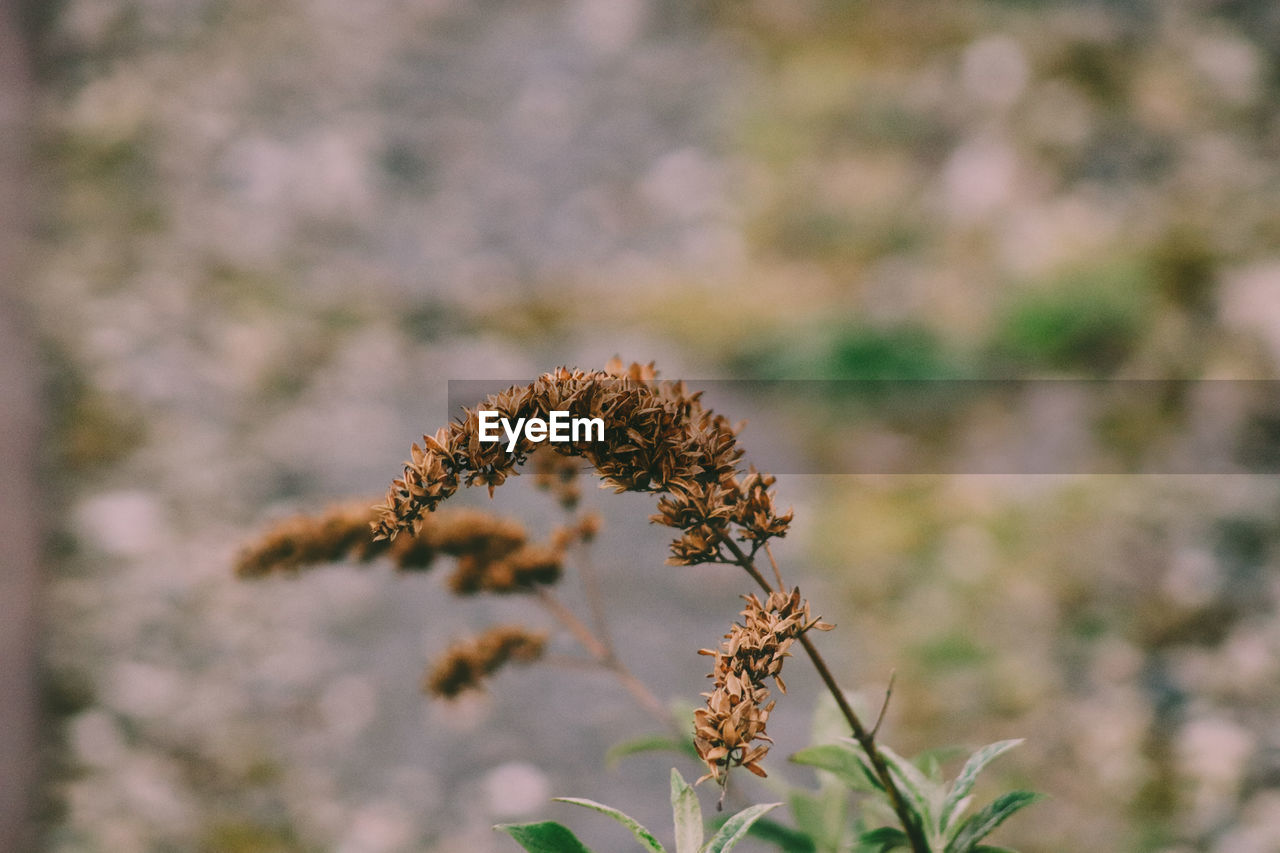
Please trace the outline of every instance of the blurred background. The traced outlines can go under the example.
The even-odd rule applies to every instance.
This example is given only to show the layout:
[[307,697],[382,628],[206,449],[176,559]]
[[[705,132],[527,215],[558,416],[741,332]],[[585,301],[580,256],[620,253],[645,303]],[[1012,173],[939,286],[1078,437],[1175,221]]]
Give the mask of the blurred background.
[[[596,368],[615,353],[690,379],[1026,379],[1028,393],[1000,403],[944,395],[887,407],[836,386],[762,402],[741,382],[716,405],[749,422],[742,441],[780,460],[779,500],[798,517],[778,556],[836,630],[820,638],[845,682],[874,697],[898,671],[885,737],[902,752],[1026,736],[979,793],[1019,784],[1050,794],[994,838],[1028,853],[1068,850],[1261,853],[1280,851],[1280,487],[1280,406],[1269,392],[1280,352],[1280,6],[1265,0],[919,0],[910,4],[840,0],[370,0],[38,0],[4,3],[0,23],[0,397],[3,401],[4,689],[0,828],[12,833],[26,791],[37,835],[8,849],[131,851],[508,851],[516,845],[488,829],[495,821],[569,819],[603,849],[620,849],[619,828],[546,799],[584,795],[622,806],[666,837],[668,756],[638,756],[607,769],[607,747],[654,727],[617,686],[601,676],[538,667],[501,674],[487,696],[445,706],[418,692],[421,667],[451,639],[507,617],[545,625],[524,601],[451,601],[437,574],[398,576],[387,566],[324,568],[296,580],[235,581],[229,569],[238,547],[274,519],[351,497],[380,497],[417,436],[447,422],[447,380],[531,377],[562,362]],[[737,613],[743,579],[726,568],[662,566],[668,534],[647,524],[649,499],[587,491],[607,524],[594,548],[627,660],[665,698],[697,702],[710,647]],[[812,784],[784,755],[804,744],[818,682],[796,661],[774,721],[770,776]],[[491,506],[545,532],[557,515],[523,478],[502,489]],[[1132,380],[1179,380],[1160,394],[1128,395]],[[36,536],[42,544],[39,623],[33,617]]]

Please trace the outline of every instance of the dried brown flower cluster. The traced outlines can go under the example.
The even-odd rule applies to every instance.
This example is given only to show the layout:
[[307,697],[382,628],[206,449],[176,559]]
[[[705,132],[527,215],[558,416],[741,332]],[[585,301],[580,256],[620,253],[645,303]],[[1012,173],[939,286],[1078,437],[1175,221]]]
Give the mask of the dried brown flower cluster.
[[317,516],[301,516],[284,520],[240,552],[234,569],[240,577],[258,577],[274,572],[296,572],[305,567],[353,559],[363,563],[387,555],[401,570],[428,570],[438,554],[457,558],[457,567],[447,583],[456,594],[530,592],[539,584],[555,583],[563,572],[562,548],[528,542],[524,528],[513,520],[473,510],[446,511],[435,514],[414,533],[393,540],[375,539],[371,529],[375,511],[363,505],[343,505]]
[[[352,559],[364,563],[386,555],[402,570],[427,571],[439,554],[456,558],[456,569],[447,581],[451,591],[458,595],[532,593],[539,585],[555,583],[561,576],[565,548],[592,535],[600,522],[592,515],[582,516],[569,534],[557,532],[551,544],[530,543],[522,525],[514,520],[474,510],[443,510],[433,514],[412,533],[391,540],[374,538],[372,524],[376,512],[365,504],[345,504],[315,516],[301,516],[283,520],[241,551],[234,566],[238,577],[261,577],[274,572],[295,573],[306,567]],[[434,664],[425,685],[437,696],[451,697],[466,689],[479,687],[479,681],[509,661],[530,662],[540,657],[546,636],[506,624],[452,645]]]
[[592,541],[598,533],[602,523],[601,517],[596,512],[586,512],[575,518],[571,524],[557,527],[550,536],[550,542],[552,546],[561,550],[565,550],[577,543],[587,543]]
[[480,689],[484,678],[491,675],[508,662],[531,663],[541,657],[547,640],[546,634],[529,631],[519,626],[501,625],[489,629],[477,636],[451,645],[431,667],[424,679],[423,688],[432,694],[444,698],[452,698],[467,690]]
[[538,446],[523,436],[511,454],[503,444],[479,441],[478,410],[495,410],[510,420],[549,416],[550,411],[571,411],[575,417],[601,418],[605,425],[605,441],[553,444],[556,453],[585,458],[615,490],[663,492],[654,521],[683,531],[672,547],[671,564],[690,564],[725,561],[720,547],[731,537],[752,542],[753,551],[772,537],[783,536],[792,516],[776,512],[769,489],[773,479],[753,472],[744,476],[737,467],[741,454],[734,428],[725,418],[701,406],[701,392],[689,392],[682,382],[658,382],[652,365],[633,364],[626,368],[615,358],[604,371],[589,372],[561,367],[526,386],[515,386],[491,396],[434,435],[423,437],[424,447],[414,444],[402,478],[394,480],[374,526],[379,538],[392,538],[402,531],[412,531],[421,519],[461,487],[482,484],[492,490],[510,477]]
[[578,475],[582,466],[580,461],[557,453],[549,448],[544,448],[533,455],[534,483],[537,488],[551,493],[563,508],[570,511],[576,508],[581,498],[581,489]]
[[507,553],[496,554],[486,551],[465,554],[459,557],[456,570],[449,580],[450,589],[456,594],[467,595],[481,592],[500,593],[531,591],[536,584],[550,584],[559,579],[562,569],[562,553],[550,547],[535,544],[521,546]]
[[698,653],[715,657],[713,672],[708,676],[715,679],[714,690],[706,694],[706,707],[695,711],[695,747],[710,771],[699,780],[714,779],[723,785],[729,768],[739,765],[761,777],[768,775],[758,763],[770,749],[764,742],[751,746],[754,741],[772,742],[766,732],[768,717],[774,706],[764,682],[771,677],[781,692],[787,692],[779,673],[792,643],[808,629],[829,630],[832,626],[810,617],[808,602],[802,599],[798,588],[789,593],[772,592],[763,604],[754,594],[743,597],[748,604],[742,612],[743,623],[734,625],[717,650],[703,649]]
[[366,530],[372,513],[366,505],[352,503],[334,507],[319,516],[298,516],[280,521],[256,540],[242,549],[236,558],[235,573],[242,578],[260,577],[275,572],[296,572],[305,567],[352,559],[366,563],[383,555],[389,556],[400,568],[421,569],[428,567],[434,558],[434,550],[428,546],[426,536],[414,536],[391,542],[375,540]]

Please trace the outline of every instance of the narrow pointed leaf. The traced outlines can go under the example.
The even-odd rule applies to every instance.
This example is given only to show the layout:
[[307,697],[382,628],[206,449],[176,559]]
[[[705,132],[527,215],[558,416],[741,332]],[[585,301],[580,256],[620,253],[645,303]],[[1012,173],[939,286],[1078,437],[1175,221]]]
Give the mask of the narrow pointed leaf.
[[726,853],[734,847],[747,835],[753,824],[765,814],[782,803],[751,805],[729,818],[707,844],[704,853]]
[[616,809],[588,799],[576,798],[555,798],[555,801],[576,805],[602,813],[612,818],[627,828],[640,843],[651,853],[666,853],[665,849],[648,830],[628,815]]
[[703,842],[703,825],[701,809],[696,792],[685,781],[674,767],[671,772],[671,803],[674,817],[676,853],[699,853]]
[[966,750],[962,748],[953,746],[945,746],[925,750],[913,757],[913,763],[918,767],[934,782],[942,782],[941,765],[964,754]]
[[907,835],[901,830],[894,827],[884,827],[861,834],[858,840],[861,846],[874,846],[881,853],[886,853],[897,848],[905,848],[910,849],[910,841]]
[[[816,745],[836,742],[850,734],[849,725],[838,705],[830,693],[824,691],[817,700],[811,724],[810,743]],[[843,691],[846,700],[853,708],[859,717],[865,719],[874,717],[876,709],[870,701],[859,691]]]
[[762,818],[752,825],[749,831],[750,836],[775,845],[785,853],[817,853],[817,844],[807,833],[789,827],[767,818]]
[[787,805],[797,828],[811,838],[819,848],[830,852],[839,848],[846,829],[848,808],[849,788],[836,778],[816,792],[795,788],[788,792]]
[[864,753],[857,744],[842,743],[810,747],[801,750],[790,757],[790,761],[830,772],[852,788],[861,791],[884,790]]
[[953,837],[958,830],[964,815],[973,801],[973,795],[968,795],[956,802],[944,805],[943,815],[939,819],[942,837],[946,839]]
[[972,849],[974,853],[1016,853],[1018,852],[1010,848],[990,845],[980,845]]
[[665,751],[680,754],[690,754],[696,757],[697,753],[693,747],[692,742],[660,734],[652,734],[639,737],[616,744],[608,750],[605,756],[606,765],[611,768],[617,765],[623,758],[640,753]]
[[507,833],[529,853],[592,853],[569,829],[553,821],[536,823],[496,825],[494,829]]
[[1044,795],[1020,789],[1003,795],[967,820],[946,849],[946,853],[973,853],[978,842],[996,828],[1007,818],[1020,809],[1042,799]]
[[917,755],[912,761],[930,781],[936,783],[942,783],[941,769],[940,764],[936,756],[930,753],[928,754]]
[[1022,743],[1023,739],[1010,739],[990,744],[978,750],[968,759],[955,780],[945,800],[939,820],[945,832],[950,831],[956,824],[963,811],[961,805],[972,789],[979,773],[997,757]]
[[941,798],[940,787],[931,782],[920,769],[887,746],[879,746],[878,749],[885,761],[902,796],[906,798],[920,819],[922,827],[928,832],[933,823]]

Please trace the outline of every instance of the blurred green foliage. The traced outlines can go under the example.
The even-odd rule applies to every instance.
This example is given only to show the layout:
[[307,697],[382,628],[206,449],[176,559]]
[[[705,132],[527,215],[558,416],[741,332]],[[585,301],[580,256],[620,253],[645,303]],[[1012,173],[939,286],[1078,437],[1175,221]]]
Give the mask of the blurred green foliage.
[[1009,299],[996,324],[990,347],[996,363],[1013,369],[1038,368],[1081,372],[1090,375],[1107,375],[1117,370],[1134,350],[1151,316],[1151,277],[1142,265],[1113,263],[1099,268],[1071,272],[1042,285],[1025,287]]
[[44,349],[45,377],[45,393],[50,415],[50,427],[46,449],[49,465],[56,470],[76,471],[81,475],[96,473],[120,461],[142,444],[147,435],[146,424],[141,414],[94,384],[83,372],[72,357],[51,341],[46,341]]
[[914,324],[877,327],[856,322],[828,322],[802,327],[765,340],[752,342],[736,355],[734,369],[740,375],[768,379],[805,377],[831,379],[872,380],[906,380],[959,378],[963,374],[960,355],[948,350],[936,334],[927,328]]

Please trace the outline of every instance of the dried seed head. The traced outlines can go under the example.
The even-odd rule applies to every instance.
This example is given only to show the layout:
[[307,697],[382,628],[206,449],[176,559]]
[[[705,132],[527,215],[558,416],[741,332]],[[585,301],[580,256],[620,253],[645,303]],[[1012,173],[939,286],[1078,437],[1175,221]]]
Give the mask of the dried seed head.
[[578,481],[582,465],[580,461],[556,452],[549,446],[534,453],[532,459],[535,475],[534,483],[538,489],[550,492],[565,510],[572,510],[576,508],[581,498],[581,490]]
[[482,680],[494,673],[508,662],[527,664],[537,660],[543,653],[547,639],[544,633],[530,631],[517,625],[500,625],[489,629],[477,636],[454,643],[432,665],[423,680],[424,690],[438,697],[452,698],[467,690],[482,689]]
[[603,520],[599,514],[595,512],[588,512],[581,515],[578,520],[577,527],[577,531],[579,539],[584,542],[591,542],[598,534],[603,524]]
[[240,577],[258,577],[274,572],[296,572],[306,567],[352,559],[365,563],[385,554],[402,570],[428,570],[437,555],[458,557],[458,566],[449,582],[455,592],[467,594],[482,592],[506,593],[531,591],[536,584],[556,583],[562,573],[561,549],[528,543],[524,527],[513,520],[474,510],[440,511],[419,526],[416,532],[389,540],[375,538],[371,527],[376,512],[364,505],[343,505],[316,516],[300,516],[280,522],[240,552],[234,568]]
[[587,543],[592,541],[598,533],[602,524],[602,520],[598,513],[588,512],[582,514],[569,525],[561,526],[554,529],[549,539],[551,546],[559,550],[564,551],[578,543]]
[[467,595],[485,592],[499,594],[531,592],[537,584],[553,584],[561,577],[563,565],[560,551],[546,546],[524,545],[517,549],[499,554],[465,554],[459,558],[455,571],[448,581],[450,588],[455,594]]
[[367,526],[372,513],[366,506],[345,505],[333,508],[320,516],[300,516],[280,521],[255,541],[241,550],[236,559],[235,570],[239,577],[259,577],[275,571],[295,572],[308,565],[336,562],[353,557],[363,562],[389,550],[388,543],[376,541],[361,528]]
[[[234,567],[240,577],[258,577],[274,572],[296,573],[305,567],[351,559],[366,563],[383,554],[391,558],[401,570],[426,570],[439,553],[457,558],[457,567],[448,582],[454,593],[525,593],[558,580],[562,570],[561,549],[527,542],[524,528],[516,521],[473,510],[440,511],[429,516],[414,533],[391,539],[375,539],[373,531],[374,509],[359,505],[343,505],[316,516],[304,516],[283,520],[241,551]],[[510,661],[531,662],[540,656],[547,637],[512,626],[499,626],[463,643],[453,645],[439,660],[423,685],[435,695],[450,696],[478,686],[479,680]]]
[[[654,521],[683,531],[672,545],[669,563],[686,564],[722,561],[721,545],[731,536],[756,545],[785,534],[792,515],[776,513],[769,490],[774,480],[753,471],[744,476],[737,467],[742,454],[733,425],[700,404],[700,392],[689,392],[683,382],[657,382],[653,364],[624,366],[616,358],[602,371],[589,372],[561,367],[524,386],[514,386],[483,401],[476,409],[464,409],[460,418],[413,446],[402,477],[393,482],[373,526],[379,540],[416,529],[420,520],[463,485],[500,486],[539,446],[523,436],[510,454],[501,442],[480,442],[478,410],[492,410],[509,419],[548,417],[551,411],[568,410],[580,417],[599,418],[605,423],[605,441],[559,444],[554,449],[559,455],[585,458],[615,491],[649,491],[663,493]],[[563,482],[565,468],[553,460],[539,464],[537,476],[545,482]],[[561,501],[575,499],[570,492]]]
[[527,541],[526,529],[518,521],[477,510],[462,509],[433,515],[430,522],[420,526],[416,537],[424,539],[441,552],[454,556],[474,555],[479,556],[500,556],[516,549]]
[[810,617],[808,604],[795,588],[791,593],[772,592],[763,603],[754,595],[744,596],[747,605],[742,612],[742,624],[735,624],[717,650],[703,649],[698,653],[714,657],[713,672],[708,676],[715,680],[713,691],[705,693],[706,707],[696,710],[694,718],[695,747],[710,771],[698,782],[711,778],[723,784],[731,767],[740,766],[759,776],[767,775],[759,764],[770,748],[763,743],[752,746],[752,741],[772,742],[766,732],[768,717],[774,706],[764,681],[771,678],[782,693],[787,691],[779,674],[792,642],[808,629],[829,630],[832,626]]

